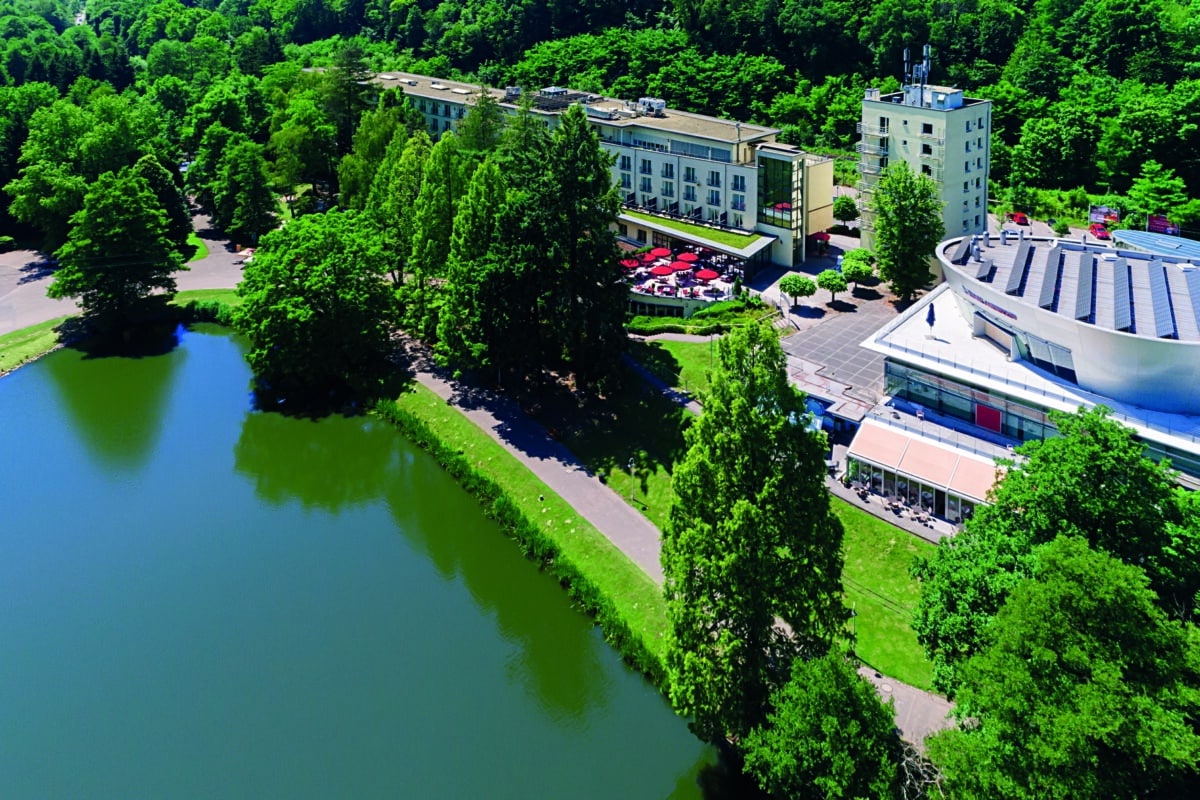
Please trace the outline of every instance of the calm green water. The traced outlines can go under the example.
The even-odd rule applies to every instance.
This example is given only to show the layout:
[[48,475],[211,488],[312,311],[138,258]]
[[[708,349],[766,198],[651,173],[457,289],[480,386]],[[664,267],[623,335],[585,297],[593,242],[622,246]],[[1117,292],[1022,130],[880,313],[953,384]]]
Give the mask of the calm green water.
[[89,359],[65,350],[0,381],[0,796],[23,797],[618,798],[698,798],[697,778],[713,757],[641,678],[629,672],[553,582],[535,570],[424,453],[414,449],[387,427],[366,419],[297,420],[250,411],[249,378],[238,341],[217,332],[181,332],[179,346],[167,355],[137,359]]

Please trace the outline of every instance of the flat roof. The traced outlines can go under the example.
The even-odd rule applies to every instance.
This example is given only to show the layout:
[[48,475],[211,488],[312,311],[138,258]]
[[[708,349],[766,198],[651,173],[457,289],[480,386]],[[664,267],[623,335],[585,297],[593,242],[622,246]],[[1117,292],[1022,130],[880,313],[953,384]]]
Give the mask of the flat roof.
[[1200,242],[1178,236],[1137,230],[1116,230],[1111,232],[1112,240],[1118,244],[1124,243],[1137,250],[1193,261],[1200,263]]
[[[999,393],[1035,408],[1048,408],[1073,414],[1080,407],[1108,406],[1113,412],[1113,418],[1134,429],[1140,438],[1192,453],[1200,452],[1200,417],[1152,410],[1089,392],[1072,383],[1040,369],[1025,361],[1010,361],[1007,353],[985,339],[972,335],[972,325],[964,318],[948,284],[942,284],[920,299],[896,319],[862,342],[863,346],[888,358],[949,379]],[[926,321],[927,305],[935,307],[935,324],[932,337]]]
[[[588,116],[593,123],[619,129],[640,128],[682,134],[729,144],[750,143],[779,134],[779,129],[666,108],[662,116],[632,116],[609,119]],[[405,94],[445,102],[465,103],[472,106],[481,90],[488,92],[502,106],[515,111],[519,106],[517,102],[506,101],[504,90],[468,83],[402,72],[386,72],[375,75],[375,81],[388,88],[400,88]],[[558,87],[543,87],[556,89],[560,95],[565,91],[586,98],[585,107],[615,113],[636,110],[636,104],[598,94],[563,90]],[[534,114],[557,115],[563,110],[535,110]],[[523,94],[536,96],[539,90],[523,88]]]
[[[631,216],[622,209],[618,214],[618,218],[629,224],[639,225],[656,232],[703,246],[718,252],[744,259],[748,259],[773,243],[778,238],[773,235],[751,232],[743,232],[738,234],[751,240],[744,248],[737,248],[705,237],[698,231],[694,234],[669,225],[665,223],[657,223],[647,215]],[[700,225],[688,223],[699,229]]]
[[1192,342],[1200,341],[1200,269],[1181,256],[1165,256],[1128,249],[1116,249],[1077,240],[1012,235],[1003,230],[1000,237],[988,237],[984,247],[982,237],[964,237],[945,240],[938,247],[939,260],[962,275],[964,286],[987,285],[1006,294],[1017,305],[1042,309],[1081,325],[1090,325],[1149,339],[1170,339]]
[[864,460],[916,480],[979,502],[986,502],[987,495],[995,481],[999,467],[994,463],[944,444],[905,432],[874,418],[867,418],[862,423],[848,449],[848,455]]

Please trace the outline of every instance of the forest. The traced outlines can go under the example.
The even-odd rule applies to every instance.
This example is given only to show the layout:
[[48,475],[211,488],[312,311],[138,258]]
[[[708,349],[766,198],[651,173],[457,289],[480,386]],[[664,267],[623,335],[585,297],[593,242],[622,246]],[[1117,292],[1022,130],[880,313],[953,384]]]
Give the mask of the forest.
[[1094,202],[1137,209],[1136,180],[1147,177],[1165,211],[1194,229],[1200,208],[1192,199],[1200,182],[1200,12],[1198,0],[1155,0],[1136,6],[1111,0],[1037,0],[1031,5],[999,0],[920,1],[806,0],[583,0],[469,0],[453,3],[430,0],[161,0],[2,0],[0,9],[0,187],[0,224],[31,220],[11,182],[39,153],[21,154],[35,110],[63,100],[85,112],[103,86],[104,104],[141,116],[135,133],[142,155],[148,146],[168,165],[194,159],[209,125],[225,112],[245,115],[246,137],[262,146],[276,190],[287,195],[295,184],[315,185],[337,195],[336,160],[349,151],[355,111],[317,98],[304,68],[329,66],[351,41],[367,70],[404,70],[496,85],[565,85],[626,98],[661,96],[672,107],[778,126],[785,141],[847,158],[846,182],[864,87],[895,88],[901,75],[903,48],[933,47],[932,80],[994,101],[992,199],[1033,213]]

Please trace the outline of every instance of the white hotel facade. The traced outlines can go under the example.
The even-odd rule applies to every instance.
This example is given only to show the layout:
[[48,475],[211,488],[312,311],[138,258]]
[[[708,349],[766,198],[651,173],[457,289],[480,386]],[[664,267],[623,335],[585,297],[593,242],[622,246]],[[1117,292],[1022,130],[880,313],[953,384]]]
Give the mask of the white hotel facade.
[[[791,268],[805,259],[807,237],[833,225],[833,161],[776,141],[777,129],[668,109],[662,101],[645,97],[634,103],[554,86],[532,92],[532,111],[553,128],[561,112],[574,103],[583,106],[603,145],[615,158],[612,170],[614,184],[620,188],[623,206],[618,225],[620,235],[631,243],[670,247],[683,243],[703,246],[745,261],[749,270],[768,263]],[[503,90],[406,73],[387,73],[376,76],[376,82],[386,88],[399,88],[425,117],[432,138],[457,127],[482,90],[489,93],[508,115],[519,112],[523,92],[513,87]]]

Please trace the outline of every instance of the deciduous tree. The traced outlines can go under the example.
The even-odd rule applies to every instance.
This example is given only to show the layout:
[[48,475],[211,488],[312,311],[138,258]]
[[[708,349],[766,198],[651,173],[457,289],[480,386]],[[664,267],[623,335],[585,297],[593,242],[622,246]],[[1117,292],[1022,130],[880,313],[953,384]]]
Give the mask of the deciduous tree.
[[100,328],[118,328],[130,322],[140,304],[153,292],[164,292],[169,298],[175,291],[174,272],[183,268],[179,253],[167,235],[168,224],[165,213],[145,180],[130,169],[119,173],[103,173],[92,185],[84,199],[83,208],[72,217],[69,239],[57,253],[60,265],[47,292],[50,297],[77,297],[85,314],[94,319]]
[[817,283],[818,287],[830,292],[830,302],[832,303],[836,298],[837,293],[845,291],[848,287],[847,281],[843,274],[833,269],[826,269],[817,275]]
[[955,713],[962,727],[936,736],[930,752],[945,774],[953,797],[972,798],[1189,797],[1200,780],[1200,737],[1194,724],[1200,709],[1200,639],[1192,625],[1170,620],[1159,606],[1142,569],[1090,548],[1082,538],[1064,535],[1038,547],[1032,575],[1015,587],[985,635],[983,649],[965,664]]
[[780,292],[791,299],[794,306],[795,299],[813,296],[817,290],[817,285],[812,279],[802,275],[792,273],[785,276],[780,280],[779,287]]
[[785,358],[772,328],[752,325],[737,329],[720,340],[702,416],[685,432],[689,452],[675,470],[672,483],[677,497],[663,532],[662,557],[670,629],[666,656],[671,700],[689,718],[699,737],[717,744],[741,740],[766,719],[770,695],[787,681],[795,657],[820,657],[840,633],[847,615],[841,602],[842,528],[830,509],[824,478],[824,435],[807,429],[804,395],[788,382]]
[[881,277],[888,282],[893,292],[902,299],[910,299],[931,280],[930,261],[944,231],[941,215],[942,210],[936,184],[927,177],[917,175],[904,162],[896,162],[887,168],[876,189],[875,252]]
[[779,798],[889,798],[903,750],[895,729],[895,716],[891,701],[884,705],[875,687],[859,675],[845,654],[835,649],[820,658],[795,659],[789,681],[772,695],[768,721],[754,730],[743,745],[747,770],[769,794]]
[[1165,609],[1191,612],[1200,584],[1200,519],[1191,500],[1173,484],[1173,473],[1167,465],[1148,460],[1131,430],[1114,421],[1103,407],[1071,414],[1049,412],[1061,435],[1024,444],[1016,451],[1023,459],[1011,465],[994,489],[990,504],[976,507],[975,514],[954,539],[943,542],[930,560],[920,562],[914,571],[922,582],[922,595],[913,627],[934,664],[934,685],[951,694],[958,684],[957,667],[979,650],[990,623],[1010,592],[1035,569],[1034,548],[1062,534],[1084,537],[1094,547],[1145,569]]
[[857,203],[854,197],[850,195],[843,194],[836,197],[834,201],[833,210],[833,217],[838,220],[844,223],[848,223],[859,218],[860,214]]
[[352,212],[333,212],[303,216],[264,237],[237,291],[246,300],[236,313],[235,323],[252,341],[246,358],[255,373],[256,387],[264,397],[327,407],[365,399],[378,392],[388,368],[393,318],[393,295],[383,276],[379,242]]

